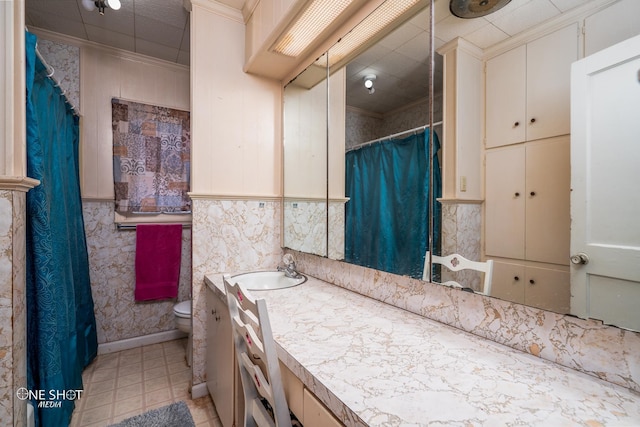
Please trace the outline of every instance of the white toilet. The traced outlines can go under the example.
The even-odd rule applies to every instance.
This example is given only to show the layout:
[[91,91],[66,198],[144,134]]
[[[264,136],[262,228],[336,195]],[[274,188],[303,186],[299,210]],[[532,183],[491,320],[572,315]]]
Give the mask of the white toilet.
[[179,330],[188,334],[187,350],[186,352],[187,362],[188,366],[191,366],[192,360],[192,324],[191,305],[191,301],[187,300],[179,303],[175,305],[173,310],[174,312],[177,327]]

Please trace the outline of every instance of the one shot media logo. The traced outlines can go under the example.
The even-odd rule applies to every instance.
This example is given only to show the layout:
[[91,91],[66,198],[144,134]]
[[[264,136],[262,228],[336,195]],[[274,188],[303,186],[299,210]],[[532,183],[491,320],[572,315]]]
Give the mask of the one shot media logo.
[[81,398],[83,390],[30,390],[24,387],[20,387],[16,392],[16,397],[20,400],[28,400],[37,402],[37,407],[42,408],[62,408],[62,401],[72,401]]

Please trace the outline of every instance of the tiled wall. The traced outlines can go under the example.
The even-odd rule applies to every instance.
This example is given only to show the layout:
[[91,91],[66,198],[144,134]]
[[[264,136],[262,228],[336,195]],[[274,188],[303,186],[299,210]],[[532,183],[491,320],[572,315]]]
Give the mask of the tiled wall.
[[79,47],[40,38],[39,37],[37,46],[39,51],[46,61],[54,70],[53,78],[57,81],[70,103],[76,108],[80,108],[80,60]]
[[[480,240],[482,220],[482,205],[478,203],[466,203],[446,201],[442,205],[442,230],[441,255],[459,254],[471,260],[481,260],[481,244]],[[443,268],[440,282],[452,280],[470,287],[476,291],[482,291],[481,282],[481,273],[470,270],[464,270],[456,272]]]
[[[135,279],[135,249],[136,231],[117,231],[114,222],[114,202],[93,202],[83,201],[83,210],[89,258],[91,285],[96,317],[98,341],[101,344],[176,329],[173,308],[177,301],[171,300],[136,303],[134,299]],[[178,301],[190,300],[191,288],[191,230],[184,228],[182,240],[182,254]]]
[[[429,119],[428,110],[429,106],[426,100],[397,111],[378,116],[356,109],[347,108],[346,113],[346,136],[345,145],[347,150],[353,148],[362,143],[428,124]],[[434,101],[434,122],[438,122],[442,120],[442,95],[437,95]],[[434,126],[434,130],[438,133],[439,137],[442,138],[441,126]]]
[[640,333],[602,325],[600,321],[579,319],[459,290],[367,268],[306,254],[296,253],[299,269],[306,274],[440,322],[508,346],[636,391],[640,392]]
[[206,334],[206,285],[204,281],[205,273],[221,282],[223,273],[235,273],[264,269],[274,269],[281,261],[282,251],[280,245],[281,223],[281,204],[279,200],[226,200],[197,198],[193,202],[193,306],[192,310],[193,320],[193,385],[205,382],[205,358],[207,349]]
[[308,201],[284,201],[284,246],[297,250],[323,256],[327,256],[327,220],[329,231],[329,237],[328,241],[329,247],[328,256],[333,259],[344,259],[344,223],[345,203],[340,201],[329,203],[328,219],[326,210],[327,206],[326,202]]
[[26,417],[26,402],[17,399],[15,395],[16,390],[26,386],[26,342],[25,273],[26,257],[25,246],[25,217],[26,193],[19,191],[0,190],[0,326],[0,374],[0,420],[11,420],[6,425],[22,425]]

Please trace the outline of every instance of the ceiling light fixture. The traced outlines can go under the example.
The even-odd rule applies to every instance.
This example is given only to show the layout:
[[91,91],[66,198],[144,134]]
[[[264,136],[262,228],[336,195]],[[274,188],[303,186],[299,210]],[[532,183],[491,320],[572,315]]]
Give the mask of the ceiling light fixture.
[[461,18],[468,19],[481,17],[494,12],[507,5],[512,0],[450,0],[450,10],[453,15]]
[[346,58],[357,49],[359,48],[387,26],[419,3],[422,0],[395,0],[393,1],[386,1],[370,14],[350,32],[343,37],[340,42],[330,48],[328,62],[331,67]]
[[316,40],[316,39],[354,0],[313,0],[295,22],[278,40],[272,47],[272,51],[291,57],[296,57],[306,50],[309,45]]
[[104,15],[105,10],[107,7],[117,11],[121,8],[121,4],[120,0],[82,0],[82,4],[84,8],[88,11],[92,11],[98,9],[100,15]]
[[369,94],[373,94],[375,92],[374,83],[376,79],[376,75],[372,74],[368,75],[366,75],[363,80],[364,80],[364,84],[365,88],[369,91]]

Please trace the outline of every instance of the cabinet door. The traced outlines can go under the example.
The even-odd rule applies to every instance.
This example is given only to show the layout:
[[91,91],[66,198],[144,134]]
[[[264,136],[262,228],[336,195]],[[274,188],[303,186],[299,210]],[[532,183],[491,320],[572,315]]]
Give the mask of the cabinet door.
[[304,427],[340,427],[344,425],[338,421],[329,410],[327,410],[324,406],[310,391],[305,388],[304,391]]
[[569,313],[570,309],[570,276],[568,271],[557,270],[534,267],[526,267],[525,286],[525,301],[526,305],[559,313]]
[[304,386],[300,379],[299,379],[280,361],[280,369],[285,396],[290,410],[304,426],[304,399],[303,394]]
[[526,93],[526,129],[526,140],[533,140],[566,134],[570,134],[570,87],[571,65],[578,57],[578,28],[577,23],[569,26],[529,43],[527,47],[526,74],[527,78]]
[[208,288],[207,293],[207,349],[206,364],[207,386],[223,426],[230,427],[234,425],[234,388],[235,356],[232,343],[230,318],[226,304]]
[[569,264],[570,222],[570,141],[569,135],[532,143],[527,145],[526,152],[526,179],[525,246],[525,260],[565,265]]
[[524,304],[525,300],[525,267],[520,264],[509,263],[494,261],[492,281],[491,296],[505,300],[514,302]]
[[486,66],[486,147],[488,148],[506,145],[524,141],[526,128],[525,119],[526,92],[525,88],[526,74],[526,46],[523,45],[487,61]]
[[485,253],[490,256],[520,259],[524,259],[525,253],[525,234],[524,230],[525,218],[525,146],[515,146],[491,150],[486,153],[485,235]]

